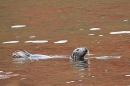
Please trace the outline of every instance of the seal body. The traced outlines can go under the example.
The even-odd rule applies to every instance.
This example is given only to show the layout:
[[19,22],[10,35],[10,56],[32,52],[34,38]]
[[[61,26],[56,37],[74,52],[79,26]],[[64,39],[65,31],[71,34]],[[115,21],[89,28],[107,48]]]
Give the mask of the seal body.
[[12,55],[13,58],[21,59],[23,59],[27,60],[25,59],[35,60],[44,59],[53,58],[53,57],[45,55],[39,54],[31,54],[25,50],[23,51],[18,50],[12,53]]
[[88,52],[88,49],[84,47],[80,47],[82,48],[76,48],[72,53],[70,56],[70,60],[74,62],[79,61],[84,61],[85,60],[85,56]]

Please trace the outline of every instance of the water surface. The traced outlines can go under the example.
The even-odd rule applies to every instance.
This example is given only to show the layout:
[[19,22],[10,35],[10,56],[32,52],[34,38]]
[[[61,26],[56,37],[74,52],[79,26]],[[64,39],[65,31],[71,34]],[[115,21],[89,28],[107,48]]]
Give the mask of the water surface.
[[[50,0],[46,1],[38,0],[25,1],[21,0],[12,0],[8,1],[2,0],[0,3],[0,50],[0,85],[5,86],[87,86],[129,86],[130,84],[130,31],[129,33],[130,25],[130,17],[129,12],[130,8],[130,4],[128,0],[120,0],[116,1],[110,0],[106,1],[102,0],[98,1],[94,0],[76,0],[72,1],[66,0],[61,1],[59,0]],[[31,53],[58,57],[56,58],[45,59],[37,60],[33,60],[15,61],[12,57],[12,52],[17,50],[26,50]],[[88,60],[89,58],[89,64],[83,63],[78,64],[76,63],[70,62],[69,57],[74,49],[78,47],[88,47],[90,54],[85,55]],[[61,56],[67,56],[65,58]]]

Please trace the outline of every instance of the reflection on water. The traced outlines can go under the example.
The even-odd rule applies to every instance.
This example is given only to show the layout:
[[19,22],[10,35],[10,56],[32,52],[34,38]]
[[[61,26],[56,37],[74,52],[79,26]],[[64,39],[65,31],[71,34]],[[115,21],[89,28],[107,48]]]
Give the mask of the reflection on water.
[[130,33],[130,31],[119,31],[115,32],[110,32],[110,34],[121,34]]
[[37,36],[31,36],[28,38],[35,38]]
[[92,36],[96,34],[88,34],[88,35]]
[[0,79],[5,79],[17,76],[20,74],[13,74],[13,72],[6,72],[0,71]]
[[7,44],[18,43],[20,41],[8,41],[6,42],[1,43],[3,44]]
[[125,20],[123,21],[127,21],[129,20]]
[[46,40],[35,40],[31,41],[25,41],[25,43],[45,43],[49,41]]
[[18,28],[22,28],[27,26],[25,25],[13,25],[15,26],[11,26],[11,28],[16,28],[14,29]]
[[102,30],[99,28],[92,28],[89,30]]
[[130,78],[130,74],[128,74],[124,76],[129,76]]
[[98,36],[102,36],[104,35],[100,35]]
[[[90,60],[89,59],[85,59],[82,61],[76,61],[70,60],[73,64],[73,68],[74,68],[76,72],[77,70],[77,75],[76,75],[78,78],[78,80],[72,80],[65,82],[68,84],[76,82],[74,83],[80,83],[85,80],[83,79],[87,77],[86,76],[88,77],[89,75],[86,73],[88,72],[90,67],[89,68],[90,62]],[[78,85],[80,86],[81,85],[82,86],[82,84]]]
[[111,59],[115,58],[116,59],[120,59],[122,57],[120,56],[100,56],[96,57],[92,57],[90,58],[102,59]]
[[87,68],[88,68],[88,61],[76,61],[78,62],[73,62],[75,67],[78,68],[82,69]]
[[69,40],[62,40],[54,42],[56,44],[65,43]]

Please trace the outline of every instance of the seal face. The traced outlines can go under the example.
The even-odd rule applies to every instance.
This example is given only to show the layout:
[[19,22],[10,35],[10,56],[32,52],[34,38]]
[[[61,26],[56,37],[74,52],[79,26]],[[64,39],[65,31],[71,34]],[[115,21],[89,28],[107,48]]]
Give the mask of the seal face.
[[88,49],[84,47],[80,47],[82,48],[76,48],[72,53],[70,57],[71,61],[75,62],[78,61],[84,61],[85,60],[85,56],[88,51]]
[[13,52],[12,55],[13,58],[26,58],[30,57],[31,54],[24,50],[25,51],[16,50],[18,51]]

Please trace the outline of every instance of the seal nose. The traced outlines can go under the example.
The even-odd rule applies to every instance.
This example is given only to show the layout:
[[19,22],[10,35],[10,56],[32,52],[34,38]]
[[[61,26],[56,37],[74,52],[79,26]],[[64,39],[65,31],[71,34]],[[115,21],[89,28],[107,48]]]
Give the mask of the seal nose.
[[88,49],[86,47],[85,50],[86,54],[88,51]]

